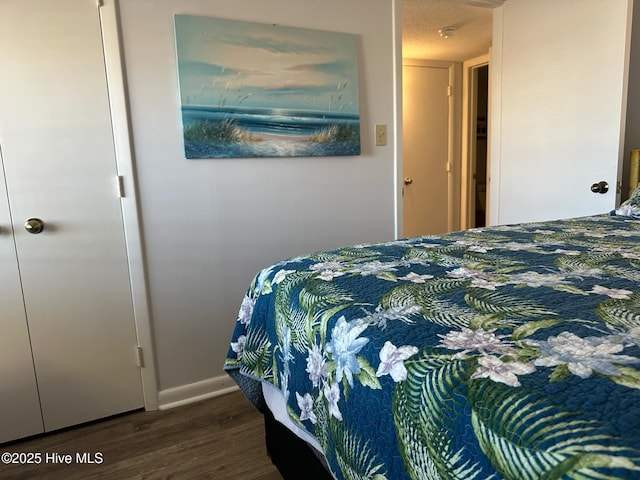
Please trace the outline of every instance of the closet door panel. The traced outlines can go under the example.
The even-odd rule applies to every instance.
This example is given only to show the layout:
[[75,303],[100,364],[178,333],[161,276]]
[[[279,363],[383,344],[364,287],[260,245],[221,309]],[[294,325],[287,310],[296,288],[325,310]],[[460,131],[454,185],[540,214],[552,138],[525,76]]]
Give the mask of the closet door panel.
[[[1,0],[0,5],[0,133],[3,145],[8,194],[13,217],[17,252],[45,429],[51,430],[142,407],[143,403],[140,373],[136,361],[136,336],[120,203],[98,7],[94,0]],[[24,226],[26,220],[34,217],[44,221],[44,231],[30,234]]]
[[[12,228],[5,187],[4,179],[0,168],[0,303],[1,307],[0,337],[0,442],[43,432],[43,426],[26,319]],[[0,155],[0,167],[2,164]]]

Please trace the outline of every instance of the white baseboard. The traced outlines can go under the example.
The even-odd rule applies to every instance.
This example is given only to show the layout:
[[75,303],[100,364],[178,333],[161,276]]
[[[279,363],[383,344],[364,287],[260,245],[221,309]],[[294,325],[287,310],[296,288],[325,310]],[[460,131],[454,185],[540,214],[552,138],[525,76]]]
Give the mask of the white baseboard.
[[225,374],[220,376],[181,386],[163,390],[158,392],[159,409],[164,410],[219,396],[225,394],[238,390],[238,387],[231,377]]

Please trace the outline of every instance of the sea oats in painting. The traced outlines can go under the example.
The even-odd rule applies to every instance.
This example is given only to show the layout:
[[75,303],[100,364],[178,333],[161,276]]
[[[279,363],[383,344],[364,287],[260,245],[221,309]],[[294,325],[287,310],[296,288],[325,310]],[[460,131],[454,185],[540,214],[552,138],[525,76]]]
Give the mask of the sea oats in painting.
[[360,125],[358,87],[357,36],[348,34],[175,14],[175,27],[178,73],[185,154],[187,159],[207,158],[329,156],[360,154]]

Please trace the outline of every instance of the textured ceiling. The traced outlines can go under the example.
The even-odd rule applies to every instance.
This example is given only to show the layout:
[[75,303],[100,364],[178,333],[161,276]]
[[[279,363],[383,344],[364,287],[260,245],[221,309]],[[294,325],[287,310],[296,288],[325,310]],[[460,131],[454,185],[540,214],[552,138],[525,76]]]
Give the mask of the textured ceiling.
[[[492,30],[492,7],[502,4],[504,0],[402,0],[402,20],[403,58],[414,59],[462,61],[487,53],[491,44]],[[441,38],[439,30],[446,27],[452,27],[456,29],[455,34],[448,38]]]

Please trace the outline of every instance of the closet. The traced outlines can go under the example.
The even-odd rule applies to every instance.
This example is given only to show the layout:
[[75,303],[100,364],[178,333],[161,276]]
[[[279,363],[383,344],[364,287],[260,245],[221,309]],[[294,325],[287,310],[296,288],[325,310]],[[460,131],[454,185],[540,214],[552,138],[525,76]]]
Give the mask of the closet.
[[99,1],[93,0],[1,0],[0,9],[0,255],[0,443],[143,407],[141,375],[137,360],[137,344],[120,199],[102,41]]

